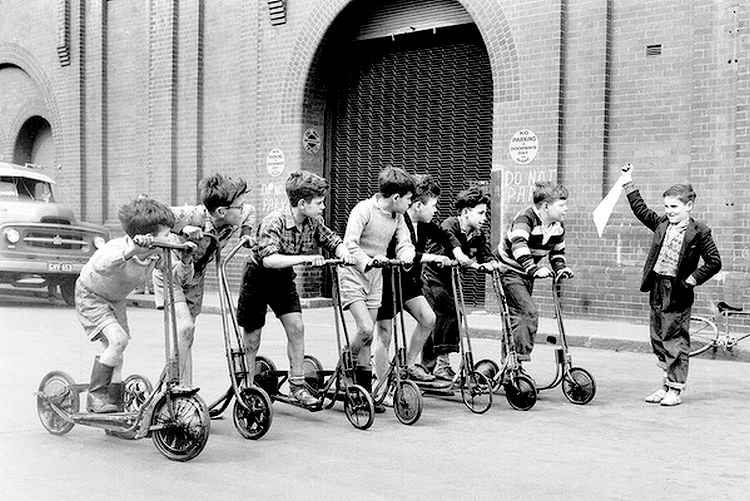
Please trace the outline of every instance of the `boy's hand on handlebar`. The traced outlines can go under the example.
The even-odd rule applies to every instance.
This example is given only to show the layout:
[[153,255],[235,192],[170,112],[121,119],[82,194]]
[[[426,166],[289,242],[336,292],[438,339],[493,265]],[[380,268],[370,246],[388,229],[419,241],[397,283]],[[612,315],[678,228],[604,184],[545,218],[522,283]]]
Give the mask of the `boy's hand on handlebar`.
[[447,256],[437,256],[433,259],[438,265],[442,267],[445,266],[450,266],[453,262],[453,260]]
[[253,239],[252,236],[248,235],[243,235],[240,239],[241,244],[246,248],[252,248],[253,243]]
[[536,278],[548,278],[553,276],[553,272],[548,268],[545,266],[541,266],[534,272],[533,277]]
[[568,267],[564,267],[564,268],[558,271],[556,275],[556,279],[558,280],[565,279],[571,279],[574,277],[574,273],[572,269]]
[[150,234],[143,234],[141,235],[137,235],[133,236],[132,240],[135,245],[139,247],[146,248],[152,248],[154,241],[154,237]]
[[307,256],[307,262],[313,266],[320,267],[325,265],[325,258],[321,255],[309,255],[311,256]]
[[187,225],[182,228],[181,233],[191,239],[196,240],[201,239],[203,235],[202,229],[200,227],[189,225]]
[[355,265],[356,263],[356,259],[351,254],[345,253],[347,254],[343,254],[340,258],[341,259],[343,264],[348,265]]

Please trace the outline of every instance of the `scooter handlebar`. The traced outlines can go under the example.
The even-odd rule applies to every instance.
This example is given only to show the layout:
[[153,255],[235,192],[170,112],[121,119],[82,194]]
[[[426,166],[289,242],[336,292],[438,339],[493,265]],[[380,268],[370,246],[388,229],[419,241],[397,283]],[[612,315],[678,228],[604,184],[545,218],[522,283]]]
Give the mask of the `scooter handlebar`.
[[389,267],[408,266],[410,264],[398,259],[392,259],[380,260],[374,259],[376,260],[372,260],[369,266],[372,268],[384,268]]

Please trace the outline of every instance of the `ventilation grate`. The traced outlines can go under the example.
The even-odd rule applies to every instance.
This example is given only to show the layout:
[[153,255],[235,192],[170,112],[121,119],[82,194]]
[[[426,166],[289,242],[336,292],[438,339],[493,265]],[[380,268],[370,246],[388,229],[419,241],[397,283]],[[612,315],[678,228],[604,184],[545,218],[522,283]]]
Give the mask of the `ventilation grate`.
[[646,55],[648,56],[652,56],[661,55],[662,53],[662,45],[660,44],[656,44],[652,45],[647,45],[646,48]]

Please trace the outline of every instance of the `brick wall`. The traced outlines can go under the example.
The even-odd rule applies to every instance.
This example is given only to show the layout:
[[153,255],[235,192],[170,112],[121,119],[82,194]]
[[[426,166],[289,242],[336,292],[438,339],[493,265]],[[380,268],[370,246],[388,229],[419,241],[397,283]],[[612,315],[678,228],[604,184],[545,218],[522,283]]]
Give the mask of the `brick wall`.
[[[530,201],[530,187],[535,179],[559,179],[572,191],[567,225],[570,262],[579,273],[566,292],[567,309],[579,316],[645,318],[646,298],[636,290],[649,236],[620,201],[601,240],[596,236],[589,214],[618,175],[622,162],[634,161],[637,181],[647,202],[658,209],[661,192],[672,182],[693,181],[699,194],[695,215],[712,226],[725,262],[724,274],[699,291],[697,308],[704,311],[710,299],[721,297],[747,303],[750,230],[747,218],[750,153],[750,87],[748,6],[733,0],[643,2],[635,0],[459,0],[477,24],[489,51],[493,78],[493,180],[493,222],[493,242],[497,242],[508,219]],[[111,0],[68,0],[72,65],[61,67],[56,55],[57,3],[41,0],[2,2],[5,14],[0,20],[0,151],[6,158],[15,140],[13,117],[41,110],[54,128],[60,195],[89,220],[116,225],[116,206],[141,191],[178,204],[195,202],[197,180],[214,170],[246,177],[253,190],[247,200],[256,206],[258,217],[285,205],[283,182],[288,172],[301,167],[325,174],[328,125],[326,118],[328,79],[325,66],[338,21],[357,5],[349,0],[288,0],[286,24],[271,26],[266,3],[241,0]],[[523,128],[531,129],[539,139],[538,157],[528,165],[517,165],[507,153],[512,134]],[[299,286],[304,295],[320,294],[319,275],[303,271]],[[303,149],[303,132],[313,128],[324,145],[314,154]],[[283,152],[283,171],[269,172],[266,161],[272,149]],[[539,284],[542,309],[549,308],[547,286]],[[661,55],[646,56],[646,45],[661,45]],[[231,268],[234,283],[239,280],[240,263]]]

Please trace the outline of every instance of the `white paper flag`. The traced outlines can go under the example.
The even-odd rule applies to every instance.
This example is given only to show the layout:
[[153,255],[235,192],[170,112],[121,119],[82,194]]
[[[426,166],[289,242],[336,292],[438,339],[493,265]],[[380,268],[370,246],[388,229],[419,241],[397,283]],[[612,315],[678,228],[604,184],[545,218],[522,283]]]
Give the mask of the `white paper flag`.
[[618,183],[613,186],[608,193],[595,209],[592,214],[598,235],[601,238],[605,227],[612,212],[623,190],[622,186]]

